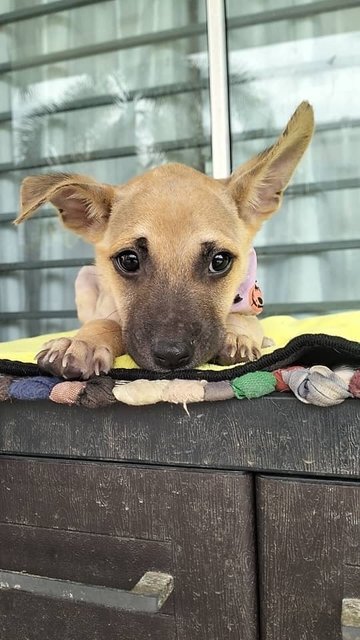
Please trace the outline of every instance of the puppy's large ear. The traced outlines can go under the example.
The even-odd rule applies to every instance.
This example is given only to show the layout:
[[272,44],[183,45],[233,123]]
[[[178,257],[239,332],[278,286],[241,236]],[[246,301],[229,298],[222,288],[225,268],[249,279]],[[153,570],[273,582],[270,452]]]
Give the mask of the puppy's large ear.
[[47,202],[51,203],[57,208],[64,225],[90,242],[96,243],[101,237],[106,227],[110,215],[112,203],[114,196],[114,188],[109,185],[99,183],[89,177],[81,175],[57,173],[59,174],[48,174],[26,177],[22,183],[20,196],[21,202],[21,211],[14,223],[19,224],[29,217],[41,206]]
[[297,165],[304,153],[312,137],[314,128],[314,119],[313,110],[308,102],[303,102],[293,114],[281,136],[275,144],[237,169],[225,183],[236,203],[241,217],[257,230],[265,219],[275,212],[281,205],[283,193],[288,184]]

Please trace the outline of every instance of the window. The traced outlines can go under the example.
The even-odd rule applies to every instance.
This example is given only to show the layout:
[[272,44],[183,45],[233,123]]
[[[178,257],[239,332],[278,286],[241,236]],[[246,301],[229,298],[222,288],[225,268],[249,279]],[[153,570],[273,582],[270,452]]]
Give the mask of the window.
[[202,0],[186,0],[177,4],[166,0],[146,0],[60,1],[40,4],[13,0],[1,3],[0,26],[0,148],[0,223],[1,243],[0,274],[1,340],[72,328],[76,323],[73,285],[79,265],[92,261],[92,248],[70,233],[62,230],[54,210],[46,208],[30,221],[17,228],[9,223],[16,218],[20,180],[31,173],[54,171],[78,172],[92,175],[101,181],[117,184],[160,163],[176,160],[211,173],[210,129],[205,5]]
[[232,156],[233,167],[272,144],[296,106],[306,98],[315,106],[316,134],[287,191],[281,211],[265,225],[257,239],[259,262],[259,277],[265,294],[267,313],[283,313],[322,312],[356,308],[360,307],[360,286],[357,274],[360,257],[360,217],[358,210],[360,191],[359,153],[360,147],[360,6],[357,1],[339,3],[326,0],[308,3],[298,0],[289,6],[285,0],[255,0],[250,3],[240,3],[236,0],[227,0]]
[[[92,262],[92,248],[61,228],[54,211],[47,206],[30,221],[17,228],[10,223],[17,215],[19,187],[22,178],[32,173],[54,171],[81,172],[115,185],[160,163],[176,160],[212,174],[212,146],[218,125],[215,109],[210,106],[208,50],[206,3],[211,13],[223,0],[99,0],[59,0],[55,1],[3,0],[0,9],[0,302],[0,340],[63,330],[76,326],[73,283],[80,265]],[[360,181],[357,157],[360,147],[360,10],[358,0],[322,0],[314,2],[277,0],[225,0],[228,53],[227,59],[230,114],[231,163],[234,168],[272,143],[297,105],[306,98],[315,106],[317,133],[287,192],[281,212],[266,224],[258,237],[259,279],[266,296],[266,313],[314,313],[359,307],[360,289],[356,268],[360,255],[360,216],[357,209]],[[209,39],[213,57],[225,55],[216,39]],[[218,21],[219,32],[225,28],[221,11],[207,16]],[[230,154],[229,147],[218,153]]]

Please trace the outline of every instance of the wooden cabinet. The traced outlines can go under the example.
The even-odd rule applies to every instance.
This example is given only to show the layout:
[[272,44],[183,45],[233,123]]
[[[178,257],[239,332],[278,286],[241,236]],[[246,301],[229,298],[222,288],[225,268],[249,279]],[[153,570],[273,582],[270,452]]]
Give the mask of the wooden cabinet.
[[360,565],[360,487],[358,483],[265,477],[258,477],[256,483],[259,556],[259,576],[262,640],[307,640],[312,638],[322,640],[340,640],[342,636],[341,622],[343,598],[360,598],[360,574],[353,570]]
[[[257,638],[255,546],[252,479],[249,474],[158,468],[143,468],[127,465],[90,462],[86,463],[2,457],[0,461],[0,584],[0,637],[9,640],[116,640],[163,640],[232,639],[253,640]],[[43,577],[66,581],[70,592],[72,582],[130,591],[148,571],[172,575],[174,582],[174,591],[157,614],[138,611],[120,610],[110,606],[105,592],[102,607],[86,602],[77,602],[60,595],[51,598],[36,593]],[[3,588],[10,572],[25,572],[32,577],[26,591],[19,584],[12,588]]]
[[[147,408],[111,407],[97,411],[52,405],[48,402],[0,404],[0,640],[360,640],[360,417],[358,400],[327,409],[305,406],[293,398],[272,396],[260,400],[193,405],[189,416],[179,407],[161,405]],[[146,591],[138,587],[149,573],[157,578]],[[163,604],[160,594],[171,585],[170,594]]]

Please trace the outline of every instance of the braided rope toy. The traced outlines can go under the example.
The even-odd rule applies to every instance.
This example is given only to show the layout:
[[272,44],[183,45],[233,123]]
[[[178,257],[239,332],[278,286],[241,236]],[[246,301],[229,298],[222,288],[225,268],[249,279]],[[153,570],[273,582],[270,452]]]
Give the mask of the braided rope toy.
[[15,400],[35,400],[48,399],[55,403],[95,408],[120,403],[136,406],[141,406],[163,402],[181,404],[186,408],[189,403],[208,401],[216,401],[234,398],[241,399],[259,398],[275,391],[292,392],[301,402],[323,407],[336,405],[348,398],[360,398],[360,371],[350,367],[338,367],[333,370],[323,365],[309,367],[295,366],[279,369],[273,372],[261,371],[246,374],[229,381],[209,382],[202,380],[146,380],[140,379],[130,382],[114,380],[108,376],[99,376],[86,381],[66,381],[49,376],[17,377],[0,375],[0,401]]

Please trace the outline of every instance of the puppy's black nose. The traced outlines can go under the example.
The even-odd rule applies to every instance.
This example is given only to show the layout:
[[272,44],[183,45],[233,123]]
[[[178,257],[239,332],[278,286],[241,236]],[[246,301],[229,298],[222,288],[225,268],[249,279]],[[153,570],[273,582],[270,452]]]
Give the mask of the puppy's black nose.
[[165,369],[173,369],[185,367],[192,359],[194,352],[193,346],[189,343],[184,343],[167,340],[161,340],[156,343],[153,349],[153,356],[155,364]]

